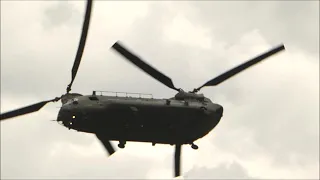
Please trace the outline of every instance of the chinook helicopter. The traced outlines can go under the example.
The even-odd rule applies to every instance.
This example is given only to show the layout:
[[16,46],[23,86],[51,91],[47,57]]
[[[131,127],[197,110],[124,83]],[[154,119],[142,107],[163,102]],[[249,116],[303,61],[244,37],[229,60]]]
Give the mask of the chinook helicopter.
[[201,86],[188,93],[180,88],[175,87],[171,79],[132,53],[119,42],[116,42],[111,48],[140,69],[168,87],[179,92],[174,97],[161,99],[155,99],[151,97],[143,97],[144,94],[138,94],[138,97],[129,97],[130,93],[126,93],[126,96],[111,95],[103,95],[103,91],[95,91],[90,95],[84,95],[77,93],[70,93],[72,85],[76,76],[84,49],[89,26],[92,6],[92,0],[88,0],[86,10],[81,37],[76,56],[72,69],[72,77],[65,94],[50,100],[44,101],[15,110],[1,114],[1,121],[40,110],[47,103],[61,100],[62,106],[59,111],[56,121],[68,128],[82,132],[95,134],[110,156],[116,151],[110,141],[119,141],[118,148],[124,148],[127,141],[136,142],[145,142],[154,144],[166,144],[175,145],[174,166],[174,176],[180,176],[180,162],[181,146],[188,143],[194,149],[198,149],[198,146],[194,144],[196,140],[205,136],[218,124],[223,115],[223,106],[213,102],[202,94],[197,93],[201,88],[209,86],[215,86],[232,77],[240,72],[285,49],[284,45],[280,45],[236,67],[212,79]]

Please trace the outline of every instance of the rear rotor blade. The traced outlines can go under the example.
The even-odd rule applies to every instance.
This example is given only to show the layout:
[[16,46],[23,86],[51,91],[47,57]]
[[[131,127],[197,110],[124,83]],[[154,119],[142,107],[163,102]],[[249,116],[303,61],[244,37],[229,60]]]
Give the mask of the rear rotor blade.
[[106,138],[104,138],[104,137],[97,134],[96,135],[97,137],[103,145],[105,149],[109,154],[110,156],[114,153],[115,153],[114,147],[112,145],[110,141],[106,140]]
[[179,89],[174,86],[172,80],[168,77],[145,62],[142,59],[135,55],[130,52],[124,46],[119,43],[121,42],[117,42],[111,47],[123,56],[132,63],[151,76],[156,79],[160,82],[172,89],[179,91]]
[[51,100],[45,101],[44,101],[31,105],[18,109],[8,112],[4,113],[0,115],[0,121],[11,118],[22,115],[34,112],[39,110],[45,105],[49,102],[52,102],[57,101],[61,98],[56,98]]
[[85,17],[82,30],[81,38],[79,43],[77,52],[74,63],[72,69],[72,78],[70,83],[67,88],[67,92],[68,94],[71,89],[71,87],[75,78],[80,64],[84,49],[86,42],[88,31],[90,21],[92,5],[92,0],[88,0],[87,2],[86,11]]
[[175,157],[174,159],[175,163],[174,161],[175,165],[175,177],[181,176],[180,175],[180,171],[181,165],[180,167],[181,163],[181,145],[177,144],[175,147]]
[[237,74],[250,67],[273,55],[285,49],[284,45],[282,44],[272,49],[267,52],[256,57],[238,66],[224,73],[209,81],[200,87],[194,90],[194,92],[195,92],[199,91],[202,87],[209,86],[213,86],[217,85],[226,80]]

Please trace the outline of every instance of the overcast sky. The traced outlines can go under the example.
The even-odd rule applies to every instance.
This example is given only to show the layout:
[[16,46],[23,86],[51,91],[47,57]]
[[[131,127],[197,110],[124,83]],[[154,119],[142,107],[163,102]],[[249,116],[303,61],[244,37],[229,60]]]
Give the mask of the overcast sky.
[[[233,2],[208,1],[204,2],[126,2],[96,1],[94,5],[86,47],[72,92],[91,94],[93,90],[122,91],[152,93],[154,97],[167,98],[174,96],[176,92],[161,84],[136,68],[109,49],[113,43],[119,40],[154,66],[172,78],[176,86],[187,90],[191,90],[232,67],[281,43],[285,43],[286,51],[278,54],[216,87],[203,88],[202,92],[213,101],[224,106],[225,112],[220,124],[209,134],[195,143],[200,147],[196,152],[188,145],[183,147],[182,156],[182,171],[185,179],[192,178],[250,178],[254,179],[263,178],[319,178],[319,2],[314,1],[302,2],[295,1]],[[94,135],[69,130],[50,120],[56,119],[61,102],[47,105],[39,112],[10,120],[1,123],[1,178],[152,178],[171,178],[173,174],[173,159],[174,147],[166,145],[158,145],[154,147],[145,143],[127,143],[126,148],[120,150],[108,159],[106,153]],[[64,93],[71,78],[71,70],[79,40],[85,7],[85,1],[31,1],[1,1],[1,112],[59,96]]]

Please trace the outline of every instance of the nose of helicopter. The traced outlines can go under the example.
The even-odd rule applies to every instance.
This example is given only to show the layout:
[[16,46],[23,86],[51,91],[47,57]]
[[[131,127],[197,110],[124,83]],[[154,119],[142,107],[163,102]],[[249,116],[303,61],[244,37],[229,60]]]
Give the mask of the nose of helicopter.
[[61,108],[58,114],[58,116],[57,121],[59,122],[60,121],[64,124],[70,124],[71,126],[72,122],[72,117],[73,119],[74,115],[72,115],[71,111],[65,108]]
[[57,122],[62,121],[62,122],[65,126],[69,126],[73,125],[76,120],[77,119],[79,118],[79,114],[75,113],[74,110],[72,110],[69,108],[65,106],[66,107],[62,107],[59,112],[58,115]]

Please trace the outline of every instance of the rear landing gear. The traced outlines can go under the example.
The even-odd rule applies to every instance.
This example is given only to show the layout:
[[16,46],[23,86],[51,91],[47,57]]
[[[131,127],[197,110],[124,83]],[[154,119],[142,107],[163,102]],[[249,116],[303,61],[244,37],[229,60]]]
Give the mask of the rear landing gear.
[[191,145],[192,149],[193,149],[197,150],[198,148],[198,146],[193,143]]
[[120,141],[118,145],[118,147],[123,149],[124,147],[125,149],[125,143],[127,142],[124,141]]

